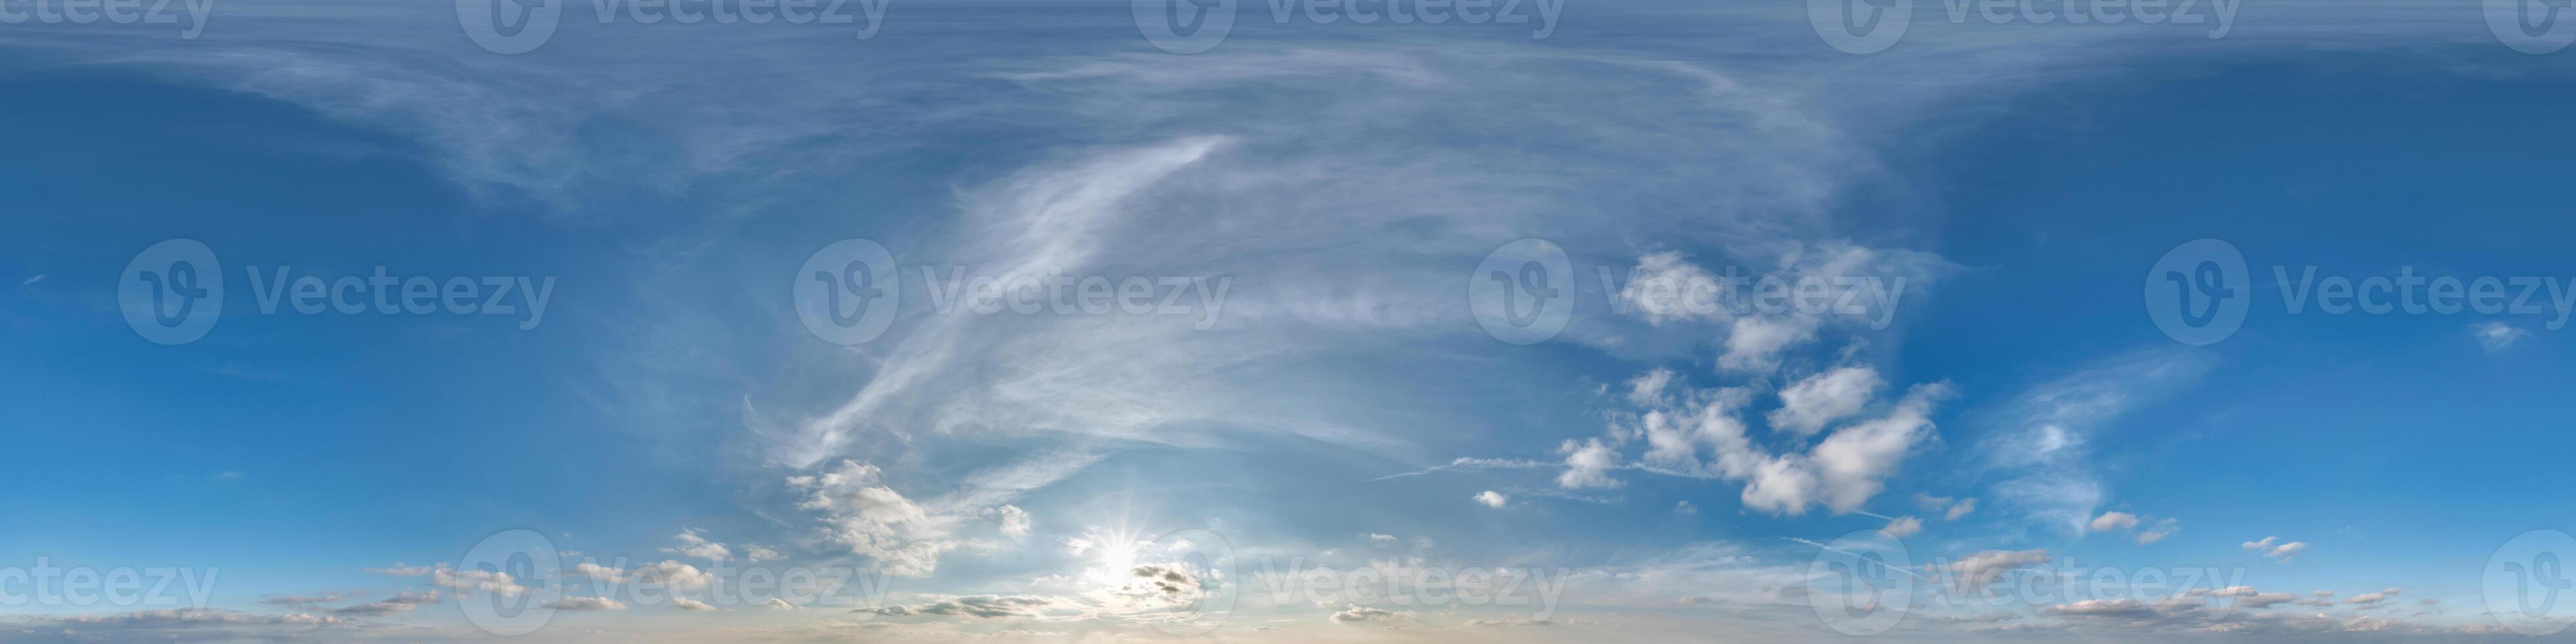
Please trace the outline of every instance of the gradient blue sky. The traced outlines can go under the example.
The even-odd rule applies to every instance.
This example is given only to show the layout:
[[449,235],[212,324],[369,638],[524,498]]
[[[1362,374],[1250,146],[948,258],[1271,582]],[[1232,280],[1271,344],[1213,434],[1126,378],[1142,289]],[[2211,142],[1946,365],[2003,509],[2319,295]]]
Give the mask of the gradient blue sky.
[[[886,593],[851,606],[563,609],[535,641],[1158,639],[1174,608],[1134,598],[1127,575],[1183,530],[1217,537],[1235,566],[1196,589],[1244,595],[1207,637],[1243,641],[1800,641],[1838,638],[1804,590],[1823,543],[1874,528],[1921,567],[1987,560],[2125,570],[2220,567],[2248,587],[2225,620],[2200,620],[2209,600],[1918,607],[1881,641],[2501,640],[2480,587],[2491,554],[2525,531],[2569,528],[2573,343],[2544,314],[2289,314],[2270,272],[2576,278],[2565,150],[2576,149],[2576,51],[2525,55],[2500,43],[2475,2],[2247,2],[2224,39],[2188,25],[1948,24],[1929,2],[1893,49],[1859,56],[1826,46],[1797,3],[1567,2],[1553,34],[1534,40],[1530,25],[1275,24],[1252,2],[1221,45],[1190,56],[1155,49],[1122,2],[897,1],[870,39],[843,25],[598,24],[578,2],[542,49],[504,56],[469,42],[450,4],[223,1],[196,40],[159,25],[0,25],[0,429],[14,461],[0,473],[0,566],[186,567],[221,571],[205,607],[0,604],[0,641],[487,639],[458,608],[489,593],[439,571],[494,534],[521,528],[630,576],[649,564],[844,567],[880,576]],[[958,314],[906,308],[882,337],[844,348],[800,325],[789,280],[816,250],[849,237],[881,242],[902,266],[1232,279],[1211,329],[1179,316]],[[1655,315],[1602,286],[1597,269],[1905,277],[1884,329],[1845,318]],[[314,275],[524,276],[556,279],[542,323],[484,315],[262,314],[242,271],[251,266]],[[1265,557],[1333,570],[1507,567],[1569,574],[1557,609],[1274,601],[1253,576]],[[2206,237],[2238,247],[2256,275],[2243,330],[2207,347],[2176,343],[2148,317],[2140,285],[2167,250]],[[125,323],[115,285],[140,250],[177,237],[212,247],[229,281],[223,318],[202,340],[150,343]],[[1561,246],[1575,268],[1573,319],[1546,343],[1508,345],[1481,330],[1464,286],[1486,253],[1526,237]],[[1801,390],[1826,419],[1806,434],[1777,413]],[[1035,610],[939,614],[974,599],[1027,599]],[[1734,419],[1751,442],[1731,447],[1720,431],[1676,418]],[[409,593],[438,595],[400,608],[355,608]]]

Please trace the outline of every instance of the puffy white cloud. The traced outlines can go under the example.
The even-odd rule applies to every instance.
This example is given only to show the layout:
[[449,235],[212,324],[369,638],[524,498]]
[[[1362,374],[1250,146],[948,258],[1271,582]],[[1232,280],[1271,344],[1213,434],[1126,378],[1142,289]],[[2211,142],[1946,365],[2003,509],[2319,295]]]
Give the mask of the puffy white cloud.
[[799,507],[824,513],[826,538],[849,547],[852,553],[868,557],[883,573],[896,576],[926,576],[936,570],[940,556],[960,545],[950,534],[951,517],[934,517],[928,510],[889,487],[879,484],[882,471],[872,464],[843,459],[832,471],[819,475],[788,478],[789,486],[806,491],[809,495]]
[[693,590],[708,587],[714,580],[713,576],[691,565],[676,561],[667,561],[639,566],[632,572],[631,579],[639,583],[656,584],[663,584],[675,590]]
[[524,593],[529,589],[520,584],[508,573],[495,571],[471,570],[457,570],[443,565],[430,571],[431,585],[459,591],[475,591],[488,592],[496,596],[513,597]]
[[1026,538],[1032,529],[1031,517],[1024,509],[1011,505],[1000,505],[991,510],[999,518],[999,532],[1014,539]]
[[2135,527],[2139,522],[2139,517],[2128,513],[2114,511],[2105,513],[2091,520],[2088,527],[2091,532],[2107,532],[2125,530]]
[[2241,547],[2247,551],[2254,552],[2280,563],[2285,563],[2308,548],[2309,544],[2302,542],[2279,543],[2277,537],[2267,537],[2259,541],[2244,542]]
[[1920,520],[1914,517],[1906,516],[1891,521],[1887,526],[1883,527],[1880,531],[1892,537],[1899,538],[1909,537],[1920,532],[1922,528],[1922,524]]
[[1830,423],[1859,413],[1877,394],[1884,384],[1874,368],[1864,366],[1838,368],[1818,374],[1784,388],[1778,395],[1783,405],[1769,414],[1767,418],[1772,429],[1796,435],[1811,435],[1821,430]]
[[717,609],[708,603],[687,597],[674,595],[672,598],[674,606],[682,610],[699,611],[712,611]]
[[712,560],[730,559],[733,553],[726,545],[706,539],[699,528],[685,527],[674,539],[680,543],[678,547],[660,549],[665,553],[678,554],[691,557]]
[[1556,482],[1562,487],[1570,489],[1599,488],[1614,488],[1622,486],[1621,482],[1608,476],[1608,470],[1618,467],[1620,458],[1616,451],[1595,438],[1579,443],[1571,439],[1564,441],[1558,450],[1565,455],[1566,470],[1557,477]]
[[625,577],[624,572],[617,569],[585,561],[577,564],[568,572],[572,574],[604,582],[614,583],[623,581]]
[[1505,507],[1508,501],[1507,495],[1491,490],[1485,490],[1473,496],[1472,500],[1487,507],[1499,509]]
[[774,610],[780,610],[789,611],[796,610],[796,606],[789,602],[777,597],[771,597],[759,605]]

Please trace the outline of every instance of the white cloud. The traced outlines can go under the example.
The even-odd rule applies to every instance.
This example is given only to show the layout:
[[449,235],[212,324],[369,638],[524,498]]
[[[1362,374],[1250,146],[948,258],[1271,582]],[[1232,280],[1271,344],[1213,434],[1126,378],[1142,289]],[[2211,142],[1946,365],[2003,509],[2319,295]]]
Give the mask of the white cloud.
[[628,610],[628,604],[604,597],[567,596],[554,602],[551,606],[559,610],[578,611],[613,611]]
[[664,584],[675,590],[694,590],[707,587],[715,580],[713,576],[691,565],[675,561],[666,561],[638,566],[631,574],[630,578],[640,583],[657,583]]
[[1027,512],[1018,507],[1010,505],[1004,505],[994,508],[994,513],[1000,517],[999,532],[1014,539],[1026,538],[1032,529],[1031,517]]
[[504,597],[514,597],[526,592],[528,588],[517,583],[512,576],[504,572],[476,570],[457,570],[443,565],[430,571],[431,585],[459,591],[481,591]]
[[2139,517],[2128,513],[2115,511],[2105,513],[2095,518],[2089,523],[2088,527],[2091,532],[2110,532],[2130,529],[2139,524]]
[[2501,322],[2479,322],[2471,324],[2471,332],[2485,350],[2489,353],[2501,352],[2529,334],[2527,330],[2517,328]]
[[2310,546],[2304,542],[2295,542],[2279,543],[2277,537],[2267,537],[2259,541],[2244,542],[2241,547],[2247,551],[2254,552],[2280,563],[2287,563],[2290,559],[2303,552]]
[[691,527],[684,527],[683,531],[673,538],[680,543],[680,547],[660,549],[665,553],[678,554],[691,557],[712,560],[731,559],[732,553],[726,545],[706,539],[700,529]]
[[1412,611],[1393,611],[1365,606],[1352,605],[1329,616],[1332,621],[1346,623],[1368,621],[1401,620],[1413,619],[1414,615]]
[[1607,471],[1618,466],[1620,459],[1618,453],[1596,438],[1580,443],[1568,438],[1558,450],[1566,455],[1565,462],[1566,470],[1555,479],[1559,486],[1570,489],[1599,488],[1616,488],[1622,486],[1621,482],[1608,476]]
[[1768,414],[1768,422],[1775,431],[1784,431],[1796,435],[1812,435],[1831,422],[1857,414],[1873,399],[1884,384],[1874,369],[1866,366],[1837,368],[1808,378],[1783,389],[1779,394],[1783,406]]
[[1880,531],[1894,538],[1902,538],[1909,537],[1920,532],[1922,528],[1922,522],[1914,517],[1908,516],[1894,519]]
[[699,611],[712,611],[717,609],[708,603],[687,597],[674,595],[672,598],[674,606],[682,610]]
[[2148,528],[2140,532],[2136,538],[2136,543],[2140,545],[2148,545],[2156,543],[2179,530],[2178,520],[2171,518],[2166,518],[2158,521]]
[[1962,586],[1968,588],[1981,588],[1986,584],[1999,579],[2007,571],[2050,563],[2053,559],[2044,548],[2020,551],[1987,550],[1967,555],[1949,563],[1947,570],[1956,577]]
[[1508,496],[1491,490],[1485,490],[1473,496],[1473,501],[1491,508],[1503,508],[1508,502]]

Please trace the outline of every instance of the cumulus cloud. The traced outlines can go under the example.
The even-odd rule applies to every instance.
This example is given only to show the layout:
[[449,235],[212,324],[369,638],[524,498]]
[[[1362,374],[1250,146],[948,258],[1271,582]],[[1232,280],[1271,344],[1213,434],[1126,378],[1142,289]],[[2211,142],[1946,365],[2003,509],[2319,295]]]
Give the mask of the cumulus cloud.
[[1491,490],[1485,490],[1471,497],[1474,502],[1495,509],[1504,508],[1508,501],[1507,495]]
[[2128,513],[2115,511],[2105,513],[2093,519],[2088,526],[2089,530],[2093,532],[2109,532],[2129,529],[2138,525],[2139,519],[2134,515]]
[[726,545],[706,539],[699,528],[685,527],[674,539],[680,543],[678,547],[663,548],[661,552],[711,560],[731,559],[733,553]]
[[2261,540],[2241,543],[2243,549],[2271,559],[2278,563],[2286,563],[2309,547],[2306,542],[2292,542],[2280,543],[2277,537],[2267,537]]
[[1565,455],[1565,470],[1556,479],[1559,486],[1570,489],[1599,488],[1618,488],[1623,484],[1608,475],[1608,471],[1618,466],[1620,461],[1619,454],[1596,438],[1579,443],[1571,439],[1564,441],[1558,450]]
[[1779,394],[1782,406],[1768,414],[1767,419],[1773,429],[1796,435],[1811,435],[1821,430],[1830,423],[1860,413],[1884,385],[1875,369],[1865,366],[1837,368],[1808,378],[1783,389]]
[[826,538],[848,547],[852,553],[868,557],[887,575],[923,577],[936,570],[941,555],[961,545],[950,535],[954,517],[937,517],[902,494],[879,483],[883,471],[871,463],[843,460],[833,469],[822,474],[787,478],[789,487],[805,491],[808,495],[799,507],[823,513]]
[[1957,520],[1975,511],[1978,502],[1976,498],[1956,499],[1949,497],[1918,493],[1915,498],[1917,506],[1924,511],[1938,513],[1946,520]]
[[674,607],[684,610],[697,611],[712,611],[717,609],[711,604],[684,596],[672,596]]
[[865,608],[854,611],[896,616],[948,616],[992,619],[1038,617],[1060,602],[1056,598],[1033,595],[972,595],[947,597],[920,604]]
[[1922,522],[1914,517],[1908,516],[1895,519],[1880,530],[1891,537],[1900,538],[1909,537],[1920,532],[1922,528]]

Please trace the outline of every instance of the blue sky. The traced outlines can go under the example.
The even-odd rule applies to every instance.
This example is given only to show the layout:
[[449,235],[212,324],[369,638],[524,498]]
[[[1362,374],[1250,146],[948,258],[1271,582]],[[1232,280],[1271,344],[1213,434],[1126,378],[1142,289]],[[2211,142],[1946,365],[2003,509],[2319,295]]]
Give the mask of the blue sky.
[[[1222,35],[1155,41],[1154,3],[851,2],[852,23],[645,24],[574,2],[539,40],[476,41],[475,0],[354,5],[232,0],[177,23],[0,24],[0,353],[0,429],[18,460],[1,472],[0,641],[486,641],[656,641],[1210,638],[1243,641],[2097,640],[2414,641],[2565,639],[2566,605],[2517,616],[2492,598],[2498,573],[2566,539],[2570,344],[2561,323],[2576,283],[2563,187],[2576,54],[2493,27],[2475,2],[2249,2],[2197,24],[1961,22],[1927,1],[1884,51],[1837,50],[1799,3],[1523,3],[1488,20],[1357,24],[1242,2]],[[2536,284],[2529,311],[2328,314],[2273,269],[2355,281],[2406,273]],[[2153,316],[2160,258],[2208,238],[2240,257],[2242,324],[2215,343],[2186,344]],[[1157,312],[943,308],[941,281],[1046,274],[1151,284]],[[812,266],[841,267],[849,238],[883,247],[901,300],[855,343],[810,329]],[[134,270],[161,271],[172,239],[202,243],[225,290],[201,337],[173,337],[135,321]],[[1649,293],[1731,272],[1858,285],[1858,313],[1694,311]],[[45,566],[210,579],[203,593],[86,602],[37,596]],[[1570,309],[1535,338],[1488,331],[1509,306],[1476,282],[1533,257]],[[398,285],[304,312],[270,286],[376,274],[472,294],[406,312]],[[1866,553],[1911,601],[1859,603],[1832,565]],[[789,570],[856,579],[829,598],[748,589]],[[1523,576],[1493,602],[1463,600],[1461,573]],[[1405,601],[1321,589],[1307,577],[1397,589]],[[551,557],[486,558],[493,544]],[[2161,587],[2139,577],[2213,573]]]

